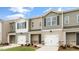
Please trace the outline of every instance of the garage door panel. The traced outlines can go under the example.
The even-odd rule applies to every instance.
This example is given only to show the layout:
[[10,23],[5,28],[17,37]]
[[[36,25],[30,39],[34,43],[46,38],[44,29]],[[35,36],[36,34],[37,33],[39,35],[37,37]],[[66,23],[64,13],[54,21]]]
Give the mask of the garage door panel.
[[17,44],[26,44],[26,36],[24,35],[19,35],[17,38]]
[[44,38],[45,45],[47,45],[58,46],[59,44],[58,45],[59,39],[58,35],[45,35]]

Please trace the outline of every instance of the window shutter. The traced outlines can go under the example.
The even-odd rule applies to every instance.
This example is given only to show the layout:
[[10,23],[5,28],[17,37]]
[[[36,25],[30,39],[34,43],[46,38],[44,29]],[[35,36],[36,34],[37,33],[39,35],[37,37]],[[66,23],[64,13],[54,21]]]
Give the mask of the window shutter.
[[57,16],[57,25],[59,25],[59,16]]
[[46,26],[46,18],[44,18],[44,26]]

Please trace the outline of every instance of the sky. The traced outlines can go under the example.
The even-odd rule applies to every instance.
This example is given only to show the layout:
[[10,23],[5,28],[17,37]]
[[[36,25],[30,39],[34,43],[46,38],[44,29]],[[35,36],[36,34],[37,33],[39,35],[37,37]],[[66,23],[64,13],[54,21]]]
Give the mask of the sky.
[[79,8],[77,7],[0,7],[0,19],[7,20],[12,19],[16,19],[17,17],[28,18],[32,18],[33,17],[43,15],[41,14],[45,13],[50,10],[60,10],[58,9],[65,10],[63,11]]

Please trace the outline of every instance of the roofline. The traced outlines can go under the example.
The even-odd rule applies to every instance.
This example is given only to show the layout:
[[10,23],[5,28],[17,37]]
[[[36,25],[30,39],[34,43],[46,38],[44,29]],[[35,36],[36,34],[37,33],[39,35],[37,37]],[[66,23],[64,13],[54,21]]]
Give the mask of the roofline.
[[63,12],[63,13],[67,13],[77,11],[79,11],[79,8],[75,9],[65,11],[58,11],[50,10],[45,13],[44,13],[40,16],[36,16],[29,19],[34,19],[38,18],[43,17],[49,13],[52,12],[59,14],[57,13],[61,14]]
[[72,12],[79,11],[79,8],[75,9],[69,10],[66,11],[63,11],[63,13],[68,13]]

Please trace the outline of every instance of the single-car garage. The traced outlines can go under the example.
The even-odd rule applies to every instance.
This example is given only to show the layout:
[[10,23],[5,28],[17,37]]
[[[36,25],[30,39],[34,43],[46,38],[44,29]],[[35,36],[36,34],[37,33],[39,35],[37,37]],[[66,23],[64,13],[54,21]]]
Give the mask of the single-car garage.
[[17,38],[17,44],[26,44],[26,35],[18,35]]
[[57,35],[51,34],[53,35],[49,34],[45,34],[47,35],[44,35],[44,44],[50,46],[58,46],[59,44],[58,45],[59,40],[59,36]]

